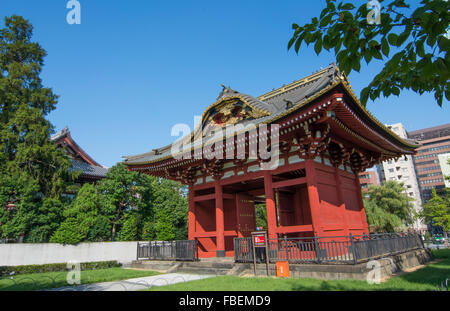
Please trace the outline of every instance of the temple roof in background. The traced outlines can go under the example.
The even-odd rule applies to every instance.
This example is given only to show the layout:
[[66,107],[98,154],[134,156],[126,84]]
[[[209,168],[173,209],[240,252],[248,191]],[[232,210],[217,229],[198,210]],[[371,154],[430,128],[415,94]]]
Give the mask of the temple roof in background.
[[51,136],[51,140],[57,143],[60,147],[64,148],[71,160],[73,170],[81,170],[82,172],[80,178],[84,179],[93,180],[97,180],[106,177],[107,170],[109,169],[101,165],[91,158],[72,138],[68,127],[65,127],[63,130]]

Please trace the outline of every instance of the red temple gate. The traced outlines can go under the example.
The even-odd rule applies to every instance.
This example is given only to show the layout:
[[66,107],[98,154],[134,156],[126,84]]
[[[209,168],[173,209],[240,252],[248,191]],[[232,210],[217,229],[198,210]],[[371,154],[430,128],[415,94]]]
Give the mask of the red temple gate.
[[[231,125],[240,124],[254,124],[257,131],[247,130],[242,136],[234,132],[220,140],[201,142],[200,154],[195,144],[180,152],[184,157],[174,156],[172,145],[141,155],[126,157],[125,163],[130,170],[179,181],[189,186],[189,239],[198,241],[200,257],[233,256],[233,239],[237,237],[248,237],[256,227],[255,204],[265,204],[268,234],[271,239],[279,237],[324,237],[358,235],[369,232],[361,194],[358,173],[383,160],[400,157],[404,154],[413,154],[417,144],[400,138],[375,119],[360,103],[352,91],[346,78],[334,64],[322,71],[256,98],[235,91],[225,87],[215,103],[206,110],[198,127],[184,142],[190,143],[198,138],[209,137]],[[271,147],[277,149],[278,164],[269,169],[262,169],[267,160],[259,155],[251,156],[252,138],[262,139],[261,130],[262,125],[277,125],[277,131],[269,128]],[[232,143],[232,157],[212,157],[205,150],[227,154]],[[244,157],[238,157],[238,149],[244,150]]]

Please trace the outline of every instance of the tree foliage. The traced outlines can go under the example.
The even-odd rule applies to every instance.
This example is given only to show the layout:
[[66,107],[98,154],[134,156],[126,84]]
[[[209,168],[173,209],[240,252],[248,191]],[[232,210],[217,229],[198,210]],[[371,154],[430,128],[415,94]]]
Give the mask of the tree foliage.
[[75,244],[87,240],[89,234],[96,222],[99,212],[100,207],[99,204],[99,197],[96,189],[93,184],[86,183],[81,188],[77,196],[72,205],[67,208],[64,212],[65,220],[52,236],[49,242],[67,244]]
[[67,156],[50,140],[50,136],[54,131],[53,126],[45,117],[56,108],[57,98],[50,88],[43,87],[40,75],[46,53],[39,44],[31,41],[33,26],[21,16],[5,17],[5,27],[0,30],[0,234],[2,238],[17,239],[21,237],[34,242],[45,242],[53,232],[61,216],[59,210],[65,202],[61,197],[65,187],[71,183],[76,176],[69,168],[71,164]]
[[293,35],[288,44],[288,49],[293,47],[298,54],[303,42],[307,45],[313,44],[316,53],[320,54],[324,49],[328,51],[333,50],[339,67],[348,75],[353,69],[359,73],[363,59],[368,64],[375,59],[386,61],[382,70],[377,74],[369,85],[361,91],[360,97],[361,101],[365,106],[369,98],[373,100],[382,96],[399,95],[402,89],[409,89],[420,94],[427,92],[433,92],[437,103],[442,106],[444,96],[450,101],[449,77],[450,61],[449,51],[450,41],[447,34],[450,17],[450,2],[443,0],[422,0],[416,9],[411,9],[405,0],[385,1],[381,0],[380,23],[369,23],[367,18],[372,8],[364,1],[358,8],[352,2],[326,0],[327,5],[321,12],[320,16],[312,18],[311,22],[301,26],[294,23],[292,27],[294,31]]
[[[187,191],[186,187],[173,181],[155,178],[152,183],[152,187],[154,192],[154,206],[155,216],[153,219],[156,238],[165,236],[166,238],[172,235],[168,233],[163,234],[160,232],[169,232],[173,229],[174,239],[180,240],[187,239],[188,227],[188,208]],[[168,226],[167,231],[161,229],[165,226]]]
[[391,232],[399,230],[403,226],[413,224],[417,216],[412,203],[413,199],[406,195],[404,190],[403,183],[399,183],[395,181],[388,181],[379,186],[372,186],[368,188],[368,199],[364,200],[364,204],[368,223],[370,226],[374,226],[377,231]]
[[123,164],[119,163],[108,170],[107,177],[99,182],[98,187],[101,196],[102,214],[108,218],[111,224],[111,240],[115,240],[116,235],[123,223],[127,214],[140,214],[143,218],[152,216],[152,196],[151,179],[149,176],[129,171]]
[[374,227],[375,231],[380,232],[394,232],[398,230],[403,225],[402,221],[398,216],[394,214],[389,212],[376,204],[375,201],[363,200],[368,224]]
[[266,204],[256,204],[255,207],[256,227],[261,227],[266,229],[268,228],[267,219],[267,215]]
[[433,187],[432,192],[432,198],[424,205],[423,210],[423,216],[427,222],[431,222],[435,226],[439,227],[443,229],[445,236],[449,230],[450,232],[450,192],[447,188],[443,197],[437,195],[436,191]]

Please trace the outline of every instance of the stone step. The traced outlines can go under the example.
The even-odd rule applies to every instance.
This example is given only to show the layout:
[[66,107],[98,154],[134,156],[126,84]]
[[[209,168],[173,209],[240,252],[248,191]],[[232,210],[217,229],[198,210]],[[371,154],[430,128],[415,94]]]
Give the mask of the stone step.
[[231,269],[222,269],[203,267],[192,267],[194,266],[188,267],[184,266],[180,266],[177,270],[176,272],[179,273],[187,273],[205,275],[227,275]]
[[204,262],[202,261],[198,261],[196,262],[183,262],[183,266],[186,267],[199,267],[210,268],[227,269],[231,269],[233,268],[235,264],[233,263],[210,262],[206,261]]
[[229,273],[233,269],[235,265],[231,262],[223,262],[201,261],[190,262],[174,261],[162,261],[144,260],[139,261],[133,261],[130,266],[130,268],[152,270],[160,272],[179,272],[199,274],[225,275]]
[[169,261],[148,261],[145,260],[141,261],[133,261],[130,266],[130,268],[139,269],[152,270],[160,272],[167,272],[167,271],[172,269],[176,263],[177,262]]

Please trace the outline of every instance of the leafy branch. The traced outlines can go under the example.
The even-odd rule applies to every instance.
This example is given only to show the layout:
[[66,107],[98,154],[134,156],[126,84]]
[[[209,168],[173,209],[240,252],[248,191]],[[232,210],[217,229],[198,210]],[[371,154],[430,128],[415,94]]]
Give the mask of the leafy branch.
[[298,54],[303,43],[307,45],[313,44],[315,52],[319,55],[323,50],[334,51],[339,68],[348,75],[354,70],[360,72],[362,59],[368,64],[374,60],[386,61],[382,69],[367,87],[362,90],[360,96],[361,102],[365,105],[369,99],[374,100],[382,95],[386,98],[392,94],[398,96],[403,89],[409,89],[420,94],[427,92],[433,92],[438,105],[442,107],[444,95],[448,101],[450,97],[449,84],[449,77],[450,59],[448,54],[450,41],[447,34],[449,25],[450,5],[446,0],[422,0],[419,7],[413,10],[402,0],[395,0],[382,7],[378,13],[380,17],[380,24],[369,23],[367,17],[372,9],[365,3],[357,8],[353,3],[333,0],[326,0],[327,5],[322,11],[319,17],[312,18],[311,22],[301,26],[294,23],[292,27],[294,32],[288,44],[288,49],[294,48]]

